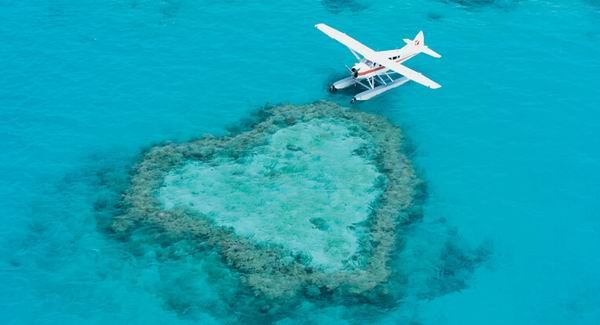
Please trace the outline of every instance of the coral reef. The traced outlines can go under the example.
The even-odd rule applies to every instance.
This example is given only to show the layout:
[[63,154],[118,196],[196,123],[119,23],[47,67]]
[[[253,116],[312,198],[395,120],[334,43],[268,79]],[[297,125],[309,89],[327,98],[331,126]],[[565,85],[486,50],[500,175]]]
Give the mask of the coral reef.
[[362,1],[352,0],[322,0],[321,2],[324,7],[330,12],[334,14],[338,14],[343,12],[347,10],[353,12],[358,12],[368,8],[368,5],[363,3]]
[[187,143],[156,146],[147,151],[134,170],[129,188],[124,195],[122,213],[113,219],[112,230],[124,238],[140,227],[159,229],[161,238],[167,242],[196,241],[199,247],[207,246],[218,251],[227,265],[239,273],[241,282],[257,297],[272,301],[283,301],[299,297],[349,297],[366,300],[388,300],[393,293],[385,287],[392,272],[390,260],[403,226],[409,224],[419,215],[422,184],[403,151],[404,139],[399,128],[380,117],[347,109],[325,101],[303,106],[285,105],[263,109],[248,128],[230,136],[219,138],[208,136]]
[[457,5],[466,9],[475,10],[487,7],[491,7],[500,9],[504,10],[508,10],[514,8],[519,2],[519,0],[439,0],[446,3]]

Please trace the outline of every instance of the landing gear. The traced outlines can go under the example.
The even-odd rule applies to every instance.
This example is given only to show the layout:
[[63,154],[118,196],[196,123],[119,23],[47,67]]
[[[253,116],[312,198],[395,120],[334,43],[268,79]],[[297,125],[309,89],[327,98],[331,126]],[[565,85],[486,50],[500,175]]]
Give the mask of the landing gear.
[[350,100],[350,104],[354,104],[356,102],[356,98],[354,97]]
[[332,84],[329,88],[329,92],[331,93],[335,93],[337,90],[337,88],[333,85]]

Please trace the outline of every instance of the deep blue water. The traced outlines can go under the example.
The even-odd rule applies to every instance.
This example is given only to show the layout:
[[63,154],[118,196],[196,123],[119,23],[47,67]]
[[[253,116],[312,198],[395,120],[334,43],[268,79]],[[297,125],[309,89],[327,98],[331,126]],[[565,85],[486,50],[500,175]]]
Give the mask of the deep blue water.
[[[600,3],[596,1],[451,1],[384,1],[334,0],[289,2],[257,1],[120,0],[116,1],[0,1],[0,201],[2,224],[0,239],[0,323],[143,323],[231,321],[213,285],[202,275],[207,265],[159,265],[130,258],[122,246],[98,229],[98,197],[109,203],[142,150],[162,141],[182,141],[206,133],[223,134],[227,128],[266,103],[306,103],[325,98],[347,104],[349,95],[326,93],[328,83],[345,74],[344,64],[353,64],[351,53],[313,28],[314,23],[325,22],[380,50],[394,48],[423,29],[427,44],[445,56],[440,61],[421,56],[406,63],[444,85],[436,92],[411,83],[355,108],[388,117],[403,128],[417,148],[415,163],[428,183],[430,193],[424,218],[446,218],[468,243],[492,242],[493,254],[485,266],[478,267],[463,290],[400,305],[375,318],[378,323],[401,323],[409,320],[426,324],[600,324],[600,170],[600,59]],[[334,306],[307,313],[295,313],[283,321],[345,322],[344,307]],[[194,295],[195,314],[188,317],[166,307],[160,293],[168,289],[181,296]],[[196,271],[193,289],[178,288],[167,275]]]

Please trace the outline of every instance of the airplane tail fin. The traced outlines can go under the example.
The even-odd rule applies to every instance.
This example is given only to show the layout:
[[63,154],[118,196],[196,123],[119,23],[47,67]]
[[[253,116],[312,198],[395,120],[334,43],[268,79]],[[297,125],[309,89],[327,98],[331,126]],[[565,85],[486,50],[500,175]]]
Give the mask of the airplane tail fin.
[[433,50],[426,46],[424,40],[424,34],[421,30],[413,40],[408,39],[404,39],[405,44],[411,44],[415,46],[416,50],[420,53],[424,53],[435,58],[441,58],[441,55]]

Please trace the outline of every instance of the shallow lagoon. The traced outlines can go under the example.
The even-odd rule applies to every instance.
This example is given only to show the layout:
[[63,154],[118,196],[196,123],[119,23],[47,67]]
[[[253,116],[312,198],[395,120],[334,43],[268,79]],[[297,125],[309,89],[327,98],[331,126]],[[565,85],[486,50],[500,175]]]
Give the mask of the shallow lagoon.
[[171,172],[165,177],[164,186],[159,189],[159,200],[167,211],[182,206],[207,216],[223,227],[231,227],[239,234],[252,237],[255,241],[277,243],[297,253],[311,251],[311,265],[333,270],[341,268],[345,259],[358,252],[358,236],[352,226],[368,219],[370,206],[381,194],[381,189],[376,186],[380,174],[372,163],[352,154],[366,142],[358,137],[352,137],[345,126],[326,122],[306,122],[276,132],[268,142],[252,151],[245,159],[220,159],[211,163],[190,162]]

